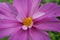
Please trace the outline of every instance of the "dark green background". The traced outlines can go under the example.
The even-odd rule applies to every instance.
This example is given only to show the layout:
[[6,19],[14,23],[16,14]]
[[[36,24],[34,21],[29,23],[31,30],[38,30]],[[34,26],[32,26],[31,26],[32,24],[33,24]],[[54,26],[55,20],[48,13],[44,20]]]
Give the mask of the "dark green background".
[[[56,32],[48,32],[50,35],[51,40],[60,40],[60,33]],[[60,0],[42,0],[41,4],[48,3],[49,2],[53,2],[58,4],[59,6],[60,4]],[[0,2],[9,2],[11,5],[13,1],[11,0],[0,0]],[[0,39],[1,40],[8,40],[9,37],[5,37],[7,38]]]

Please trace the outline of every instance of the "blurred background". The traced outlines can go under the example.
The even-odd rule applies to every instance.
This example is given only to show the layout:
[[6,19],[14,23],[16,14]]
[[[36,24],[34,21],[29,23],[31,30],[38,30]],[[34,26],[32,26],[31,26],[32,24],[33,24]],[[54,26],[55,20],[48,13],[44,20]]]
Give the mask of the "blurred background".
[[[49,33],[51,40],[60,40],[60,33],[56,32],[52,32],[50,31],[47,33]],[[58,4],[59,6],[60,4],[60,0],[42,0],[41,4],[48,3],[49,2],[53,2]],[[13,2],[13,0],[0,0],[0,2],[9,2],[11,5]],[[1,40],[8,40],[9,37],[4,37],[6,38],[0,39]]]

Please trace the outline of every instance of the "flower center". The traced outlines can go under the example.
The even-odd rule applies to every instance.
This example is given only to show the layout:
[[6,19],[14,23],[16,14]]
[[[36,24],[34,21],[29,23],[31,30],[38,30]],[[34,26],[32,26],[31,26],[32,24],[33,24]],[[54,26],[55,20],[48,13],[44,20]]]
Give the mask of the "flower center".
[[24,25],[28,27],[32,24],[32,18],[30,17],[26,18],[25,18],[23,22]]

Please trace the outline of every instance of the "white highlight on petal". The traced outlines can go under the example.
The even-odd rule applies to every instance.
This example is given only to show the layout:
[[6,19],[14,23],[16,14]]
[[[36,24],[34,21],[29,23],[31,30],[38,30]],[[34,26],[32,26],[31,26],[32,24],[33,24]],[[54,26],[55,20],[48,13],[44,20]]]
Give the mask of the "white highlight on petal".
[[32,25],[30,25],[29,28],[32,28]]
[[34,13],[32,17],[34,19],[38,18],[46,14],[42,12],[36,12],[38,13]]
[[23,30],[27,30],[28,29],[24,24],[22,27]]
[[23,30],[27,30],[28,28],[32,28],[33,23],[32,25],[31,23],[31,25],[27,27],[28,26],[23,25],[22,28]]
[[33,23],[28,27],[31,28],[32,28]]

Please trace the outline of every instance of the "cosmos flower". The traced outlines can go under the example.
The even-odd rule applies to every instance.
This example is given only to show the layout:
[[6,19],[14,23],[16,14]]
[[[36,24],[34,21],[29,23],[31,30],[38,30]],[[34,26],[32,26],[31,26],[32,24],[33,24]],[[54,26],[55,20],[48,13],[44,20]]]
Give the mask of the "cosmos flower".
[[51,31],[60,32],[60,19],[59,21],[56,17],[60,16],[60,6],[59,6],[55,3],[47,3],[40,6],[41,2],[40,4],[41,0],[14,0],[12,5],[6,2],[1,3],[0,1],[0,38],[5,38],[3,37],[9,36],[10,37],[9,40],[50,40],[49,34],[45,31]]

